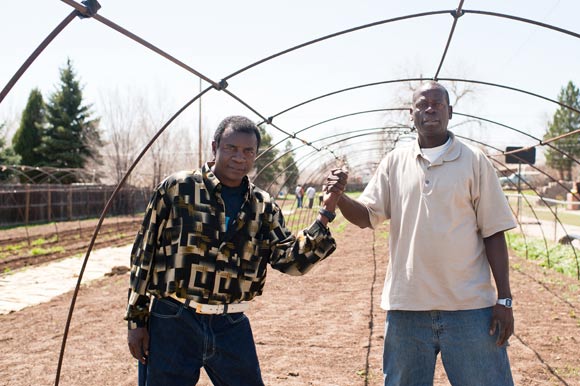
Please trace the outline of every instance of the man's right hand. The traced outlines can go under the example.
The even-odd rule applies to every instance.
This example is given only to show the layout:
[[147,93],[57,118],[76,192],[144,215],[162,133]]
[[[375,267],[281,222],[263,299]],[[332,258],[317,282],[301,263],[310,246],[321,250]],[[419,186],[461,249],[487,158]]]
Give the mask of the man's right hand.
[[149,335],[147,329],[144,327],[139,327],[139,328],[128,330],[128,341],[129,349],[133,357],[140,361],[142,364],[146,364],[149,351]]

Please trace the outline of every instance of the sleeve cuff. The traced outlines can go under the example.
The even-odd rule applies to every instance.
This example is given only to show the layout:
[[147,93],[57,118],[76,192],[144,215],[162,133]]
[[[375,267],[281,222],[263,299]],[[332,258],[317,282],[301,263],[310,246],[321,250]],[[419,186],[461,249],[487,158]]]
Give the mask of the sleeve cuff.
[[329,234],[330,234],[330,229],[319,220],[317,219],[306,231],[306,233],[310,236],[315,239],[319,236],[325,236]]

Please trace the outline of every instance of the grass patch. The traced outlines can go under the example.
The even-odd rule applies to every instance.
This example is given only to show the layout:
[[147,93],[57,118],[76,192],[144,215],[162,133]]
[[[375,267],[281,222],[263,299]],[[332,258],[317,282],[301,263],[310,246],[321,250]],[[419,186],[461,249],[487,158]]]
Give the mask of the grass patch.
[[[506,240],[509,248],[513,250],[517,255],[525,258],[527,249],[527,258],[538,262],[540,266],[557,271],[571,277],[578,278],[578,267],[577,258],[571,245],[564,245],[555,243],[541,239],[529,237],[525,238],[520,234],[511,231],[506,233]],[[580,252],[576,252],[579,260],[580,258]]]
[[9,245],[3,248],[4,251],[9,252],[15,252],[20,250],[25,247],[26,247],[26,244],[24,243],[18,243],[20,244]]
[[346,219],[342,218],[341,217],[341,222],[337,224],[331,225],[330,226],[331,232],[334,234],[339,234],[344,232],[348,224],[348,222]]
[[356,199],[363,193],[360,191],[356,191],[358,192],[345,192],[345,194],[351,198]]
[[49,253],[49,250],[44,248],[38,247],[36,247],[31,249],[31,253],[33,256],[42,255]]
[[49,254],[56,253],[61,253],[65,251],[64,247],[60,246],[57,247],[47,248],[36,247],[31,249],[30,253],[34,256]]
[[[526,199],[521,198],[520,205],[520,215],[525,217],[536,218],[539,220],[554,223],[556,215],[563,225],[573,225],[577,226],[580,225],[580,215],[572,211],[568,211],[563,209],[562,205],[553,206],[550,208],[544,205],[538,204],[539,198],[538,196],[534,194],[527,195],[524,193],[526,195]],[[510,196],[508,200],[514,211],[517,211],[518,201],[517,197]]]
[[40,238],[33,241],[32,241],[31,245],[35,247],[39,247],[47,243],[47,240],[43,239],[45,238]]

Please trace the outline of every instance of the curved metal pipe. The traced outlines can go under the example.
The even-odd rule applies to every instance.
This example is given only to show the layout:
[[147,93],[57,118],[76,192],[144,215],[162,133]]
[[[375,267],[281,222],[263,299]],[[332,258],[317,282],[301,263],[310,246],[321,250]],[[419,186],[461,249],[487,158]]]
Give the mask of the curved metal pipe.
[[106,214],[131,173],[149,149],[157,139],[174,120],[185,110],[205,93],[212,89],[212,87],[208,87],[197,95],[178,110],[157,132],[143,148],[125,173],[108,200],[104,208],[96,226],[88,246],[78,277],[71,301],[63,335],[57,368],[55,382],[55,386],[59,385],[60,376],[69,329],[80,286],[89,257],[95,242],[96,238],[104,220]]
[[387,19],[347,29],[318,38],[309,41],[284,50],[257,61],[225,77],[224,80],[227,80],[263,63],[296,50],[342,35],[372,27],[393,22],[420,17],[450,13],[454,10],[443,10],[441,11],[436,11],[426,12]]
[[457,9],[452,15],[454,19],[447,41],[443,54],[438,67],[435,74],[434,79],[437,80],[447,54],[451,41],[453,37],[456,26],[459,19],[463,14],[462,9],[464,0],[460,0],[460,2]]
[[8,82],[5,86],[0,93],[0,103],[1,103],[13,87],[24,73],[36,59],[41,53],[64,28],[78,15],[78,11],[73,11],[62,20],[55,28],[40,44],[33,52],[25,61]]

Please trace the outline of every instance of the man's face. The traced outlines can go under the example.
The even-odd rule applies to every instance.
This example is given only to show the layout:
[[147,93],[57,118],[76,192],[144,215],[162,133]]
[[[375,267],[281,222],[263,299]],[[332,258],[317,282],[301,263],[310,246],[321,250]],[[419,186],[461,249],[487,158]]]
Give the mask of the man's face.
[[422,146],[432,144],[439,145],[438,142],[447,140],[447,128],[450,117],[451,119],[452,110],[446,98],[445,91],[440,88],[434,87],[427,87],[417,91],[414,95],[413,105],[411,109],[412,118],[414,122],[414,125],[418,132],[420,142]]
[[231,187],[235,187],[240,185],[244,176],[245,176],[252,170],[257,152],[257,138],[253,133],[235,132],[228,126],[223,133],[219,145],[214,141],[212,144],[212,150],[215,156],[215,163],[213,171],[222,184]]

